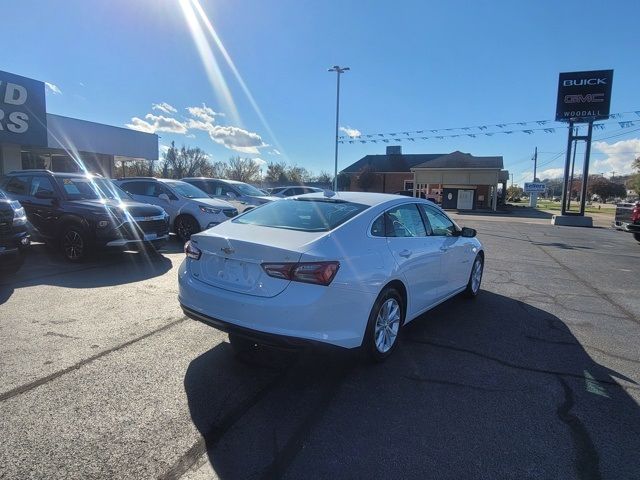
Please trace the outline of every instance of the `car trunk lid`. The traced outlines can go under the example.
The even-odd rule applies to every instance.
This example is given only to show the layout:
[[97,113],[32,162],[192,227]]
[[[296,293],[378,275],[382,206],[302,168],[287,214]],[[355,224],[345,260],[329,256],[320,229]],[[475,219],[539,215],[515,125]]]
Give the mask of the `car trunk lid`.
[[278,295],[289,285],[289,280],[270,277],[263,271],[262,263],[281,263],[298,262],[302,254],[310,249],[313,243],[326,232],[308,232],[227,222],[214,228],[191,237],[191,241],[202,253],[200,259],[191,262],[191,274],[198,280],[207,284],[227,290],[254,296],[271,297]]

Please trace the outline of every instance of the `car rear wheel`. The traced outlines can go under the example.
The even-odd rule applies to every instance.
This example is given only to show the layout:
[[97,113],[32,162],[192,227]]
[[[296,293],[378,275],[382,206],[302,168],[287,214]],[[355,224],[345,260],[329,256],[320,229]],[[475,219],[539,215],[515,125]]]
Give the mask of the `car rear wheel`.
[[477,296],[479,292],[483,273],[483,269],[484,263],[482,255],[477,255],[474,261],[471,271],[469,280],[466,288],[464,292],[464,295],[469,298],[473,298]]
[[78,225],[71,225],[64,228],[60,237],[60,247],[66,259],[72,262],[80,262],[85,260],[88,256],[90,248],[88,235],[82,227]]
[[191,235],[200,232],[200,226],[196,219],[189,215],[182,215],[176,218],[174,228],[175,232],[182,241],[186,241],[190,239]]
[[401,296],[397,290],[391,287],[387,287],[381,293],[374,304],[370,314],[364,340],[364,348],[370,359],[376,362],[382,362],[394,352],[398,344],[398,340],[402,326],[404,322],[405,310],[404,302]]

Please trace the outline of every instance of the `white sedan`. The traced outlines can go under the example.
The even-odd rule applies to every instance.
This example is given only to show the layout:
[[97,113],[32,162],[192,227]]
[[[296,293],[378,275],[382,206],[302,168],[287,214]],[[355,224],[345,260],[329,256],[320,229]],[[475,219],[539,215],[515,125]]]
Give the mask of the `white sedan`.
[[382,361],[395,350],[402,327],[431,308],[461,292],[473,298],[479,293],[484,264],[484,250],[473,229],[459,227],[438,207],[429,201],[386,194],[347,192],[328,192],[304,195],[266,204],[206,231],[193,235],[185,247],[186,257],[179,270],[179,301],[186,315],[229,333],[230,342],[236,351],[251,349],[261,344],[324,343],[346,348],[363,347],[374,360]]

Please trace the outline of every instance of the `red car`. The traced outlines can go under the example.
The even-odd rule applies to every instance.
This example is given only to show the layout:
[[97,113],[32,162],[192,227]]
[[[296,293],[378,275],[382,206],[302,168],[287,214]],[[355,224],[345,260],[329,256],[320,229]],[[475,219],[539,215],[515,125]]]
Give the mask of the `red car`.
[[629,232],[633,234],[635,239],[640,243],[640,201],[633,203],[621,203],[617,204],[614,226],[617,229]]

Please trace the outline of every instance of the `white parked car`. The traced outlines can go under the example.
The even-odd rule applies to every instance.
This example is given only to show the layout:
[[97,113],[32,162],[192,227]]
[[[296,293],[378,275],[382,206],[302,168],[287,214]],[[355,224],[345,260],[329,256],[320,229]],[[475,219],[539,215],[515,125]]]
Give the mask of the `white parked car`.
[[227,332],[233,348],[242,351],[263,344],[325,343],[347,348],[364,347],[374,360],[383,360],[395,350],[399,333],[404,325],[440,303],[462,292],[472,297],[478,295],[484,266],[484,252],[474,229],[458,227],[438,206],[426,200],[383,194],[351,192],[330,193],[304,195],[270,203],[245,213],[211,230],[194,235],[185,246],[186,257],[179,270],[179,301],[186,315]]
[[271,197],[252,185],[242,182],[231,180],[207,178],[203,177],[194,177],[192,178],[183,178],[182,181],[186,182],[206,192],[210,197],[225,200],[235,205],[240,212],[262,205],[271,201],[278,200],[278,197]]
[[223,200],[209,198],[206,193],[194,186],[182,181],[149,177],[132,177],[119,179],[115,183],[133,197],[137,201],[162,207],[170,215],[170,228],[185,242],[193,234],[217,225],[237,215],[239,211],[234,206]]

